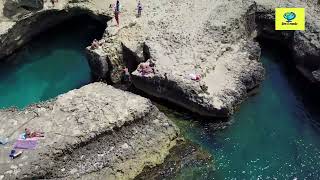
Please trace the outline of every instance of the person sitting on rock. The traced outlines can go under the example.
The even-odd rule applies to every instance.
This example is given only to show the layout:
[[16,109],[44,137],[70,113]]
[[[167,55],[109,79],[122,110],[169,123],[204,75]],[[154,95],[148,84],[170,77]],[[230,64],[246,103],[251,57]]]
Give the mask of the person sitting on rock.
[[144,62],[146,63],[140,63],[138,69],[137,69],[140,74],[144,76],[145,75],[149,75],[147,74],[153,73],[153,68],[151,67],[149,62]]
[[44,132],[40,132],[34,131],[36,132],[31,132],[31,130],[27,128],[25,130],[26,138],[40,137],[44,137]]
[[91,49],[93,49],[91,50],[99,48],[99,44],[100,45],[97,39],[94,39],[91,45]]
[[201,75],[199,74],[189,74],[189,77],[192,79],[190,80],[199,81],[201,80]]

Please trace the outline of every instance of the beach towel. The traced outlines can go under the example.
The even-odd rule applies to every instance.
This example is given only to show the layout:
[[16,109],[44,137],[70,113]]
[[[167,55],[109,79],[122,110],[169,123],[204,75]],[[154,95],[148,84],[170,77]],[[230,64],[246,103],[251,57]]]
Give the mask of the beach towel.
[[38,138],[29,138],[25,139],[18,139],[14,145],[14,148],[17,149],[30,149],[32,150],[36,148],[38,142]]

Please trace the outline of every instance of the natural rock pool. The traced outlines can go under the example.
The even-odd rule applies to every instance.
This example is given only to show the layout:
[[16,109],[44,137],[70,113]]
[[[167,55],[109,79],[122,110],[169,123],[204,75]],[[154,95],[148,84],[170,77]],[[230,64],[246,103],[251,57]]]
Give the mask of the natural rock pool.
[[104,28],[102,24],[86,16],[75,17],[38,36],[29,44],[15,53],[13,57],[8,58],[5,63],[0,63],[0,108],[7,108],[13,106],[23,108],[30,104],[47,100],[72,89],[78,88],[91,82],[90,69],[85,56],[85,47],[89,45],[94,38],[101,38]]
[[160,106],[165,113],[178,124],[185,137],[198,144],[204,149],[210,152],[214,158],[216,170],[211,168],[201,167],[192,169],[188,168],[184,169],[175,179],[295,179],[320,179],[320,113],[318,112],[317,105],[312,103],[317,101],[316,94],[311,94],[308,88],[308,84],[301,83],[301,79],[293,72],[284,67],[284,63],[280,63],[283,59],[288,58],[280,53],[263,50],[262,57],[262,61],[266,70],[266,77],[257,94],[250,98],[242,104],[239,110],[231,119],[231,125],[223,129],[217,130],[217,125],[212,123],[200,123],[186,113],[170,110]]

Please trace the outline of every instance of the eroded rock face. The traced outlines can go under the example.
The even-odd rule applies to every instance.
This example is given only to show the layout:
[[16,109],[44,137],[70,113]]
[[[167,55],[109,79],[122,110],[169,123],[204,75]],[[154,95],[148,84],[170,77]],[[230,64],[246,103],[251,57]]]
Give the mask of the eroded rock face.
[[108,65],[107,56],[104,51],[103,52],[100,48],[96,49],[92,49],[91,47],[87,47],[86,50],[87,57],[92,74],[93,78],[97,80],[104,79],[108,78],[107,77],[107,74],[109,70]]
[[16,50],[24,45],[37,35],[42,32],[58,24],[75,16],[87,15],[91,17],[95,20],[102,21],[100,22],[105,23],[110,17],[106,15],[98,14],[91,10],[86,7],[79,6],[73,4],[72,6],[67,5],[61,9],[46,9],[30,13],[30,12],[25,16],[16,20],[8,21],[0,21],[0,60],[1,60],[10,55]]
[[[256,7],[255,12],[255,22],[257,25],[258,36],[269,39],[275,40],[285,46],[292,51],[293,56],[294,60],[290,62],[293,66],[296,66],[298,71],[307,78],[311,82],[320,83],[317,71],[320,67],[320,41],[319,43],[320,34],[319,17],[315,14],[319,14],[318,5],[311,2],[306,3],[301,1],[291,1],[275,2],[273,3],[265,1],[258,1],[257,9]],[[274,7],[306,7],[306,31],[275,31],[274,25],[275,23]]]
[[24,10],[33,10],[31,11],[41,10],[44,6],[44,1],[42,0],[5,0],[5,2],[3,10],[4,15],[8,17],[11,17],[19,13]]
[[[138,88],[153,96],[168,100],[201,115],[215,117],[227,117],[231,115],[236,107],[247,97],[248,91],[258,86],[263,79],[264,71],[260,61],[260,48],[254,38],[258,36],[279,40],[288,44],[295,55],[295,62],[298,68],[314,80],[318,79],[313,72],[319,69],[318,18],[310,15],[318,12],[317,5],[304,2],[299,0],[281,1],[267,1],[263,0],[249,1],[236,0],[230,1],[212,1],[208,0],[198,1],[194,0],[177,2],[167,0],[159,2],[147,0],[143,3],[147,5],[141,17],[136,18],[136,12],[132,11],[136,6],[136,2],[123,0],[124,7],[122,10],[119,28],[113,21],[108,21],[108,26],[102,39],[101,51],[94,56],[92,61],[94,65],[93,73],[98,79],[108,77],[112,83],[120,82],[124,66],[128,66],[132,74],[133,84]],[[275,7],[294,7],[292,6],[308,7],[307,20],[307,30],[303,32],[274,32],[274,17],[273,13]],[[26,42],[29,36],[20,36],[16,33],[3,33],[7,35],[0,36],[0,57],[12,53],[15,48]],[[108,8],[111,2],[103,3],[98,0],[93,0],[88,3],[71,3],[75,6],[79,6],[95,14],[106,14],[112,17],[112,9]],[[135,70],[138,64],[145,61],[152,62],[154,72],[149,76],[145,76]],[[202,77],[199,82],[191,79],[195,74]],[[16,23],[10,30],[22,28]],[[25,28],[22,34],[32,30]],[[21,26],[32,27],[27,24],[21,23]],[[61,9],[68,10],[67,5]],[[40,20],[35,22],[44,22]]]
[[[54,100],[31,106],[22,111],[14,110],[0,110],[0,135],[9,137],[10,143],[0,149],[0,176],[5,179],[36,178],[63,178],[70,179],[74,178],[93,179],[132,179],[141,172],[143,168],[155,165],[162,162],[170,149],[175,144],[179,132],[175,125],[170,121],[148,100],[139,96],[113,88],[102,83],[94,83],[59,96]],[[45,132],[45,138],[40,140],[36,149],[23,152],[22,156],[13,160],[9,159],[8,155],[15,141],[24,128],[28,128]]]
[[[239,6],[238,2],[232,1],[212,1],[193,1],[174,3],[169,0],[165,2],[144,2],[157,12],[146,11],[142,18],[132,19],[133,14],[123,15],[121,19],[127,19],[120,26],[124,28],[115,27],[113,22],[108,23],[106,39],[111,39],[122,43],[123,49],[123,61],[148,62],[152,65],[154,72],[146,76],[137,71],[132,72],[133,85],[149,94],[172,102],[201,115],[215,117],[227,117],[233,114],[235,107],[245,99],[248,91],[259,85],[264,75],[264,71],[260,62],[260,47],[247,37],[247,32],[242,19],[251,3],[240,5],[235,14],[231,7]],[[195,81],[190,78],[192,74],[201,75],[201,81]],[[192,15],[186,10],[192,10]],[[131,54],[128,59],[125,54]]]

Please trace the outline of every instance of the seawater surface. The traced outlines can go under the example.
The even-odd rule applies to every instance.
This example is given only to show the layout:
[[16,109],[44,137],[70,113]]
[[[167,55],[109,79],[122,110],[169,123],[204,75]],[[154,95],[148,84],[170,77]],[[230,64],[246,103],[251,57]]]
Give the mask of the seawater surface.
[[94,38],[101,38],[104,30],[103,25],[85,16],[76,17],[61,24],[38,36],[29,44],[16,52],[14,56],[10,57],[0,64],[0,108],[6,108],[14,106],[22,109],[28,105],[49,99],[73,89],[78,88],[91,82],[90,69],[85,54],[85,47],[89,45]]
[[160,106],[160,108],[172,119],[177,123],[185,137],[198,144],[205,150],[211,153],[214,159],[216,169],[203,167],[193,168],[185,168],[175,179],[297,179],[320,179],[320,113],[318,97],[309,91],[307,83],[302,83],[296,74],[286,68],[283,60],[288,57],[273,51],[269,51],[264,49],[262,53],[262,61],[266,70],[266,77],[257,94],[250,98],[240,106],[240,108],[231,119],[231,125],[216,131],[216,125],[207,121],[205,123],[194,119],[186,113],[174,111]]

